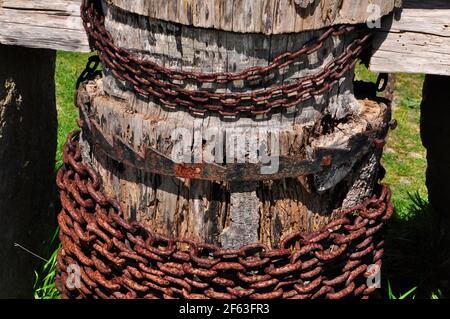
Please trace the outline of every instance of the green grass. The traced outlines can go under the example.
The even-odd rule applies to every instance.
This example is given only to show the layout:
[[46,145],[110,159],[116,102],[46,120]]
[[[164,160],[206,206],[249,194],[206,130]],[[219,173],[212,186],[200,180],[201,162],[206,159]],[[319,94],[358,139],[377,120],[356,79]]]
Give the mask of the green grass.
[[[446,231],[440,215],[429,207],[427,200],[427,191],[425,185],[426,153],[421,143],[419,126],[421,93],[424,77],[420,75],[409,75],[399,74],[397,78],[393,116],[398,122],[398,128],[390,133],[383,157],[383,163],[387,172],[384,182],[390,184],[393,191],[393,201],[396,207],[396,214],[388,230],[386,242],[386,254],[383,271],[383,287],[377,294],[383,299],[425,298],[438,299],[448,295],[446,279],[449,264],[450,248],[446,247],[450,237]],[[76,121],[78,114],[73,102],[76,79],[83,69],[89,55],[59,52],[57,61],[56,80],[58,116],[59,123],[58,132],[58,152],[56,156],[57,168],[62,164],[61,149],[69,132],[77,128]],[[58,294],[54,285],[56,251],[36,276],[35,297],[40,299],[57,298]],[[359,64],[356,79],[374,83],[378,77]]]
[[450,231],[450,224],[445,215],[432,209],[427,201],[421,197],[419,193],[410,196],[410,203],[407,210],[408,216],[397,214],[387,229],[383,272],[385,278],[395,283],[397,289],[405,290],[412,286],[417,287],[416,294],[418,298],[424,298],[450,296],[450,290],[448,274],[450,273]]
[[417,289],[417,287],[412,288],[408,291],[402,294],[395,294],[392,289],[390,282],[388,280],[388,299],[394,300],[399,299],[406,299],[410,296],[413,300],[415,297],[415,295],[413,294]]
[[[40,272],[35,271],[34,297],[36,299],[59,299],[60,295],[58,291],[55,286],[56,268],[56,260],[58,251],[60,246],[54,251],[52,255],[49,259],[45,264]],[[42,279],[41,276],[45,276]]]
[[427,165],[426,156],[426,151],[423,146],[420,137],[420,108],[422,89],[424,78],[422,75],[401,75],[397,75],[395,101],[393,115],[398,122],[398,126],[396,130],[391,132],[387,146],[384,155],[383,162],[387,171],[385,182],[393,186],[394,195],[393,199],[398,214],[407,216],[410,212],[409,207],[411,202],[409,195],[417,193],[425,200],[428,196],[425,184],[425,174]]
[[53,252],[47,262],[45,263],[40,271],[35,271],[34,296],[35,299],[59,299],[59,293],[55,286],[56,270],[56,264],[57,254],[59,250],[61,245],[58,241],[58,233],[59,229],[57,229],[54,234],[50,242],[50,247],[52,248]]
[[62,164],[62,155],[61,151],[68,134],[73,130],[77,129],[76,120],[78,116],[78,112],[74,104],[74,97],[76,81],[78,77],[85,67],[89,54],[83,54],[64,52],[58,52],[56,66],[56,93],[58,117],[58,145],[56,157],[56,168],[60,167]]

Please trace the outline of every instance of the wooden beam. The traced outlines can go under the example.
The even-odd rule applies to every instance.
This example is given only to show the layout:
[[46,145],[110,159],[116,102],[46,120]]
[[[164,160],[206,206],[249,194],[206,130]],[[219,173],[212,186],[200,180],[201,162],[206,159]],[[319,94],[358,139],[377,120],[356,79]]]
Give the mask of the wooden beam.
[[405,0],[403,4],[403,10],[387,17],[383,21],[382,28],[375,38],[373,54],[370,63],[370,69],[375,72],[384,73],[420,73],[442,75],[450,75],[450,3],[446,0]]
[[81,0],[0,0],[0,44],[15,45],[33,48],[42,48],[67,51],[86,52],[90,51],[88,39],[80,18],[80,8]]

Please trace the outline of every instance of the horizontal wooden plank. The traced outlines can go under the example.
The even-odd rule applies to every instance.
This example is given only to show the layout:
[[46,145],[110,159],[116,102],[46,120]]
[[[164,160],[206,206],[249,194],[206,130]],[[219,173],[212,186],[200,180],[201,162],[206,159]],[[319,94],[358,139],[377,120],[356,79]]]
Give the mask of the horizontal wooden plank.
[[374,42],[374,49],[370,64],[370,69],[375,72],[386,73],[396,73],[400,72],[411,73],[420,73],[444,75],[450,75],[450,2],[445,0],[431,0],[426,1],[418,0],[404,0],[404,8],[396,17],[392,16],[387,17],[383,20],[382,29],[378,32]]
[[0,44],[13,45],[36,48],[43,48],[59,50],[82,52],[89,52],[90,50],[88,39],[80,18],[80,8],[81,0],[0,0]]

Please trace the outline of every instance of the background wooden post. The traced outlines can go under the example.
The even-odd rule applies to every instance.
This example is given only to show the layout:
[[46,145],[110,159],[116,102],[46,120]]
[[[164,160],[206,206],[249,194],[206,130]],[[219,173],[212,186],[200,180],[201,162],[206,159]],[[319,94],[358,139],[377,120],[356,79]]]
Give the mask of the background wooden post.
[[423,101],[421,107],[421,132],[423,144],[427,150],[428,167],[427,170],[426,182],[429,192],[429,199],[432,206],[442,214],[448,216],[449,210],[448,202],[448,197],[450,193],[450,92],[450,77],[434,75],[427,75],[425,81],[423,93]]
[[0,298],[21,298],[32,297],[34,272],[42,262],[37,258],[15,246],[16,242],[37,254],[47,257],[44,251],[46,244],[55,228],[54,210],[52,206],[55,193],[54,180],[54,161],[56,148],[57,130],[54,75],[55,63],[55,50],[33,49],[0,45],[0,261]]

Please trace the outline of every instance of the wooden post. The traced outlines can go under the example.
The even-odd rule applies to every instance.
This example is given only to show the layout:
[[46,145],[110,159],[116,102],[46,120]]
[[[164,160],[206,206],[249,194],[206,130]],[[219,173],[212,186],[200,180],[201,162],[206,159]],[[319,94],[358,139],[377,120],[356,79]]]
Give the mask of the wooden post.
[[[352,206],[371,196],[378,177],[380,150],[371,151],[363,156],[349,157],[344,165],[330,164],[332,168],[325,174],[265,182],[233,183],[203,181],[169,177],[147,173],[113,161],[86,141],[82,143],[84,160],[94,166],[104,180],[104,190],[108,195],[119,199],[130,219],[135,219],[161,234],[221,245],[227,248],[235,248],[257,241],[275,248],[283,236],[298,230],[315,231],[333,218],[333,212],[336,208]],[[202,6],[189,7],[177,5],[177,1],[154,1],[135,2],[114,0],[103,2],[107,28],[118,46],[132,51],[163,66],[206,73],[215,72],[237,72],[255,66],[266,66],[277,56],[288,51],[294,51],[324,31],[306,31],[344,22],[351,15],[354,22],[364,23],[367,17],[367,1],[359,1],[357,5],[339,7],[338,2],[324,1],[323,6],[312,5],[302,8],[292,1],[259,1],[204,1]],[[178,106],[175,112],[159,105],[153,98],[147,99],[139,97],[105,67],[103,81],[91,82],[79,96],[79,100],[90,100],[93,118],[99,123],[102,134],[108,138],[117,135],[138,153],[151,146],[169,158],[173,154],[175,131],[186,130],[190,138],[193,155],[203,159],[210,156],[204,146],[203,133],[213,131],[216,136],[226,136],[229,131],[242,132],[241,136],[251,136],[258,130],[279,132],[280,156],[305,155],[304,151],[313,147],[331,147],[346,150],[358,134],[386,126],[390,115],[388,107],[382,103],[366,100],[359,101],[353,96],[353,69],[346,73],[335,88],[286,112],[273,112],[270,117],[261,121],[245,116],[239,116],[230,122],[216,115],[196,116]],[[335,54],[339,54],[353,35],[345,35],[326,42],[321,50],[301,59],[263,85],[281,85],[318,71]],[[250,84],[234,83],[224,87],[216,83],[200,88],[194,83],[186,83],[188,89],[206,89],[218,92],[243,91],[254,90]],[[383,1],[383,14],[392,10],[394,1]],[[321,19],[325,14],[329,15],[326,20]]]
[[450,35],[450,2],[446,0],[403,0],[402,9],[382,19],[382,28],[377,30],[373,44],[373,51],[370,63],[370,71],[381,73],[418,73],[427,74],[450,75],[450,43],[447,39]]
[[0,298],[31,298],[35,271],[43,262],[15,245],[18,244],[43,257],[49,256],[44,248],[56,228],[53,202],[55,198],[54,175],[54,162],[56,147],[56,134],[57,130],[54,75],[55,65],[55,50],[31,49],[20,47],[0,45],[0,261]]
[[427,150],[428,167],[427,170],[426,182],[428,189],[430,202],[433,207],[444,216],[449,217],[450,209],[448,205],[448,195],[450,191],[450,114],[450,77],[446,76],[432,75],[427,75],[425,79],[421,109],[421,132],[423,144]]

